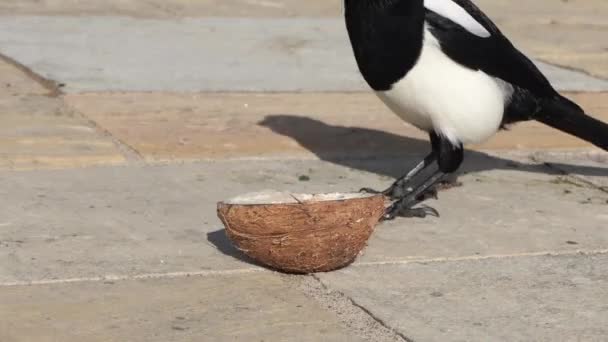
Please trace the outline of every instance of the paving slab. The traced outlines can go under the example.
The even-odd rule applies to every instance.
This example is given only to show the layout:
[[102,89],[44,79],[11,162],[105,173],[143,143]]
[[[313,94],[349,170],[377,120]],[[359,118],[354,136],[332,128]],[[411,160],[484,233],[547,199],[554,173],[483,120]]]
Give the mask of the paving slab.
[[[520,6],[514,6],[510,0],[478,0],[476,2],[518,46],[535,57],[548,62],[581,70],[599,77],[608,78],[608,53],[604,38],[608,31],[605,18],[608,13],[608,4],[602,0],[578,0],[574,1],[540,0]],[[126,16],[140,18],[159,18],[170,19],[188,17],[244,17],[253,18],[320,17],[340,17],[342,13],[341,1],[310,0],[305,2],[292,0],[257,1],[253,0],[203,0],[194,2],[183,0],[113,0],[101,2],[93,0],[82,1],[56,0],[7,0],[0,3],[0,15],[10,16],[19,15],[42,15],[47,16],[58,15],[81,16]]]
[[319,87],[323,90],[345,90],[362,88],[360,78],[354,71],[354,59],[346,54],[346,34],[341,21],[330,19],[280,19],[218,18],[167,20],[137,19],[121,17],[1,17],[0,22],[0,42],[0,51],[16,59],[42,76],[65,83],[67,92],[95,91],[199,91],[240,90],[248,91],[311,90]]
[[[295,94],[285,93],[275,94],[261,93],[239,94],[185,94],[130,93],[126,94],[101,94],[67,95],[64,100],[74,110],[89,118],[116,137],[136,150],[149,162],[173,160],[218,159],[249,157],[279,156],[291,158],[324,155],[360,156],[377,154],[419,153],[427,149],[424,135],[401,121],[386,109],[375,96],[368,94]],[[404,133],[412,138],[411,143],[399,143],[398,133]]]
[[381,267],[357,267],[319,276],[327,286],[344,293],[357,303],[367,308],[370,313],[413,341],[603,341],[608,333],[608,258],[607,254],[591,255],[582,255],[572,256],[551,256],[485,259],[436,263],[414,263]]
[[[358,260],[364,263],[383,263],[408,259],[502,255],[509,255],[582,249],[599,250],[608,248],[608,193],[600,190],[595,186],[574,181],[570,176],[561,175],[558,171],[525,163],[471,155],[458,180],[463,186],[440,193],[438,201],[432,200],[426,203],[440,212],[441,218],[412,219],[384,223],[376,232],[369,245],[369,251]],[[591,174],[604,179],[608,177],[608,164],[592,165],[570,167],[572,172],[585,175]],[[570,166],[568,162],[561,163]]]
[[[342,14],[342,5],[340,1],[311,0],[304,2],[293,0],[274,0],[268,1],[246,0],[200,0],[195,2],[184,0],[109,0],[102,3],[94,0],[83,0],[76,2],[69,0],[5,0],[0,5],[0,15],[64,15],[85,16],[114,15],[144,18],[207,17],[283,17],[287,16],[310,17],[334,17]],[[548,23],[557,19],[570,23],[586,23],[603,24],[602,15],[608,12],[608,6],[603,0],[576,0],[567,2],[556,0],[538,0],[533,3],[528,3],[524,6],[514,6],[510,0],[475,0],[476,4],[498,21],[515,21],[522,16],[537,23]]]
[[19,170],[42,168],[48,169],[53,168],[82,167],[96,165],[114,165],[121,164],[126,161],[124,157],[111,139],[100,134],[89,121],[71,112],[65,108],[60,100],[43,96],[29,96],[27,97],[13,97],[7,100],[0,100],[0,114],[3,124],[0,128],[0,168]]
[[[368,89],[357,70],[342,19],[324,18],[190,18],[169,20],[147,19],[136,19],[125,17],[77,17],[59,16],[53,17],[35,16],[13,17],[0,17],[0,51],[23,64],[41,76],[65,84],[65,92],[106,91],[262,91],[355,91]],[[608,82],[582,73],[538,63],[559,90],[595,91],[608,90]]]
[[176,279],[157,279],[122,281],[90,282],[38,286],[0,287],[0,340],[7,342],[46,341],[78,342],[83,341],[312,341],[362,341],[340,324],[335,316],[287,285],[278,276],[268,273],[236,276],[193,277]]
[[110,0],[102,2],[94,0],[82,0],[78,1],[62,0],[5,0],[0,5],[0,15],[63,15],[84,16],[117,15],[144,18],[206,17],[210,16],[231,17],[255,17],[334,16],[340,14],[340,2],[316,0],[307,1],[289,0],[200,0],[196,1],[182,0]]
[[15,65],[14,61],[4,58],[0,54],[0,74],[2,77],[2,81],[0,84],[0,99],[5,100],[15,96],[32,95],[46,95],[50,92],[45,86],[33,78],[17,66]]
[[[239,160],[152,166],[104,167],[82,169],[16,172],[0,172],[0,261],[0,283],[8,284],[110,276],[123,277],[152,274],[245,270],[259,269],[231,247],[216,214],[216,203],[244,192],[272,189],[311,192],[355,191],[364,186],[385,187],[407,167],[415,163],[412,157],[394,160],[354,160],[338,159],[331,162],[312,160]],[[460,180],[465,186],[440,194],[440,200],[427,203],[439,209],[443,217],[424,220],[404,219],[382,225],[377,230],[360,262],[377,263],[417,259],[545,252],[608,248],[608,194],[592,187],[576,187],[557,180],[551,169],[473,153],[468,157],[466,174]],[[606,172],[604,168],[579,168],[581,174]],[[300,181],[302,175],[308,176],[310,181]]]
[[603,79],[608,79],[608,45],[604,38],[608,32],[608,24],[595,25],[575,24],[567,22],[553,21],[545,25],[539,25],[530,18],[530,23],[522,22],[525,20],[515,20],[502,26],[504,31],[518,47],[528,55],[542,61],[584,72]]
[[88,120],[69,110],[60,98],[51,96],[52,92],[47,85],[13,64],[0,58],[0,76],[2,80],[0,92],[0,118],[2,122],[0,129],[0,169],[20,169],[78,167],[105,164],[113,165],[123,163],[125,159],[112,140],[99,132]]
[[[228,93],[194,94],[132,93],[124,94],[67,94],[64,99],[69,107],[82,114],[135,150],[149,162],[177,160],[218,159],[246,157],[317,157],[323,159],[342,157],[352,158],[394,156],[425,153],[428,149],[428,138],[419,130],[406,124],[390,111],[374,94],[367,93]],[[484,144],[470,147],[478,150],[533,150],[542,149],[557,150],[591,148],[588,143],[537,123],[516,124],[509,132],[502,132]],[[569,97],[576,101],[595,117],[608,122],[608,93],[567,93]]]
[[608,14],[608,3],[602,0],[588,1],[571,1],[545,0],[529,2],[522,6],[514,6],[513,1],[503,0],[477,0],[477,4],[484,9],[515,44],[528,54],[540,60],[575,69],[606,79],[608,75],[608,44],[604,38],[608,32],[608,24],[605,19]]
[[595,174],[577,174],[576,170],[581,168],[590,167],[599,167],[608,164],[608,154],[604,153],[592,153],[586,154],[578,152],[562,153],[551,153],[551,151],[544,151],[540,150],[532,154],[532,158],[546,162],[551,167],[557,170],[561,170],[565,173],[575,176],[575,178],[571,177],[567,179],[580,186],[584,186],[590,184],[595,186],[599,189],[608,193],[608,171]]
[[7,282],[99,277],[106,275],[121,276],[154,273],[192,272],[211,270],[251,269],[255,267],[236,258],[227,257],[213,243],[228,250],[232,250],[223,232],[217,232],[220,226],[215,214],[216,202],[222,199],[232,185],[214,179],[227,171],[210,164],[189,167],[129,168],[124,167],[77,169],[70,171],[48,171],[5,173],[2,190],[1,240],[3,247],[0,252],[7,263],[0,269],[2,281]]

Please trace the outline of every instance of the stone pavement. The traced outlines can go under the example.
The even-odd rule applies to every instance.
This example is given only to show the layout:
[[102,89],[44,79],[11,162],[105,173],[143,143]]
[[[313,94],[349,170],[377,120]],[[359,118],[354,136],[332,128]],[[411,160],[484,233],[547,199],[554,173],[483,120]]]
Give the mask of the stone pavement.
[[[400,121],[369,94],[355,71],[339,16],[341,1],[245,0],[122,0],[118,1],[8,0],[0,2],[0,231],[0,341],[604,341],[608,328],[608,155],[579,140],[534,123],[521,124],[479,146],[471,146],[459,180],[464,186],[445,191],[429,203],[441,212],[440,218],[398,220],[379,225],[363,254],[351,266],[336,272],[305,276],[285,276],[251,263],[231,246],[215,213],[216,202],[241,193],[270,188],[303,192],[350,191],[364,186],[383,187],[418,160],[429,149],[424,135]],[[608,48],[606,44],[608,5],[603,0],[541,0],[517,6],[506,0],[477,1],[521,47],[532,55],[558,88],[595,116],[608,122]]]
[[[342,20],[338,18],[271,18],[190,18],[177,20],[137,19],[118,17],[66,17],[62,16],[44,17],[26,17],[4,18],[0,23],[0,42],[3,52],[43,76],[64,83],[64,92],[137,91],[215,92],[220,91],[274,92],[313,91],[362,91],[367,89],[358,73]],[[538,62],[540,67],[556,85],[560,91],[599,91],[608,89],[608,82],[584,74]]]

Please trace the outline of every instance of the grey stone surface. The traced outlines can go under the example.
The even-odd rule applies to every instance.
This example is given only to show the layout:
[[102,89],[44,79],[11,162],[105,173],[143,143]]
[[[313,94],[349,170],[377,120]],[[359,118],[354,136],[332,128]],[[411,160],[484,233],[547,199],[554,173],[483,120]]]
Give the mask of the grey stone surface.
[[0,241],[3,247],[0,251],[2,262],[0,280],[5,281],[22,281],[46,279],[92,277],[108,274],[119,275],[252,268],[249,264],[240,263],[237,259],[225,256],[210,241],[216,242],[224,248],[230,248],[222,232],[209,235],[221,227],[215,215],[215,204],[232,186],[227,182],[213,186],[214,180],[222,170],[215,167],[212,172],[206,164],[195,167],[105,168],[64,171],[42,171],[4,174],[1,189]]
[[[560,171],[534,164],[496,159],[488,157],[474,157],[465,164],[463,175],[457,179],[463,186],[439,193],[438,200],[430,200],[426,203],[440,211],[441,218],[410,219],[384,223],[378,228],[365,255],[361,258],[360,262],[381,262],[422,258],[461,257],[480,255],[513,255],[546,251],[560,251],[580,249],[608,249],[608,194],[591,185],[569,181]],[[562,164],[571,167],[570,171],[585,175],[608,174],[608,164],[581,166],[562,160]]]
[[[600,167],[604,165],[608,165],[608,153],[602,152],[585,154],[580,152],[560,153],[551,153],[547,151],[538,151],[533,154],[536,159],[545,161],[553,168],[560,170],[574,177],[570,179],[576,184],[583,185],[587,182],[608,193],[608,169],[598,169],[598,172],[587,174],[581,174],[577,171],[586,167]],[[583,182],[577,181],[577,179],[582,179]]]
[[88,282],[35,286],[0,287],[0,341],[6,342],[53,341],[69,342],[96,341],[143,341],[147,342],[198,341],[362,341],[335,318],[333,314],[325,310],[271,273],[260,273],[251,275],[183,278],[109,282]]
[[[216,203],[241,193],[266,189],[312,192],[352,191],[364,186],[383,187],[415,159],[380,161],[335,160],[334,162],[286,160],[205,162],[170,166],[132,166],[49,171],[0,172],[0,282],[4,283],[107,276],[129,276],[151,273],[196,272],[212,270],[246,270],[257,268],[245,260],[231,247],[216,216]],[[564,251],[608,248],[607,194],[593,188],[575,187],[555,181],[556,175],[545,174],[551,169],[515,163],[474,153],[469,157],[466,170],[472,173],[461,178],[464,187],[440,193],[440,200],[427,203],[440,210],[442,217],[424,220],[402,219],[379,226],[360,262],[387,262],[412,259],[543,252],[549,250]],[[596,172],[605,168],[578,168],[581,173]],[[298,181],[300,175],[309,175],[310,182]],[[589,196],[596,200],[587,204]]]
[[604,341],[608,333],[608,254],[584,256],[528,257],[398,265],[381,267],[357,267],[319,276],[326,285],[348,295],[357,303],[367,308],[371,314],[414,341]]
[[[136,19],[124,17],[40,17],[34,16],[12,17],[0,17],[0,52],[12,57],[43,76],[66,84],[65,90],[69,92],[98,91],[353,91],[368,90],[357,71],[342,19],[310,19],[300,18],[280,19],[214,18],[170,20]],[[541,63],[541,67],[560,90],[608,90],[608,81],[599,80],[580,73],[546,65]]]

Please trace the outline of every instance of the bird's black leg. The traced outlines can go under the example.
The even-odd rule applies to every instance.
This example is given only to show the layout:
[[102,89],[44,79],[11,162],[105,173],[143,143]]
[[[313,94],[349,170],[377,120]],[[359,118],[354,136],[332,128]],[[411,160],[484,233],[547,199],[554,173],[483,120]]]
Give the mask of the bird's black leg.
[[[390,187],[383,191],[379,191],[369,188],[364,188],[359,191],[363,192],[377,194],[382,194],[392,199],[398,199],[404,197],[413,190],[410,186],[412,179],[421,172],[426,169],[437,160],[439,153],[441,139],[434,131],[429,134],[432,152],[423,159],[420,163],[407,173],[395,181]],[[431,193],[427,196],[424,192],[421,197],[432,197],[436,197],[436,192],[432,194],[432,189],[429,189]]]
[[397,216],[412,217],[424,217],[428,215],[433,215],[438,216],[438,212],[434,209],[429,207],[412,208],[417,204],[421,202],[420,196],[430,189],[444,178],[448,174],[455,172],[461,165],[464,157],[462,144],[454,144],[441,136],[437,145],[438,151],[438,160],[439,170],[427,179],[408,194],[400,199],[387,209],[384,219],[389,220],[393,219]]
[[383,191],[379,191],[369,188],[364,188],[359,191],[363,192],[377,194],[381,193],[386,196],[392,199],[400,198],[404,196],[409,192],[407,187],[412,179],[414,177],[424,170],[435,161],[436,161],[437,157],[435,152],[431,152],[428,156],[409,172],[398,179],[387,189]]
[[391,220],[398,216],[407,217],[419,217],[423,218],[428,215],[439,216],[439,213],[433,208],[426,206],[416,208],[412,208],[420,202],[418,198],[422,194],[429,189],[447,175],[441,171],[437,171],[422,184],[409,194],[391,205],[386,211],[385,215],[382,219],[387,220]]

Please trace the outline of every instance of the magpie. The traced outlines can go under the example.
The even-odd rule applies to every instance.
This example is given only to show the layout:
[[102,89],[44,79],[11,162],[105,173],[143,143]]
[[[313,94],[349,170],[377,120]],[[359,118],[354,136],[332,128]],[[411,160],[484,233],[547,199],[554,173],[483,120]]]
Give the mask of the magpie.
[[[435,209],[425,206],[415,208],[435,185],[459,169],[464,158],[463,145],[483,142],[500,130],[518,122],[534,120],[582,139],[608,151],[608,125],[588,115],[574,102],[559,94],[532,61],[516,48],[491,20],[471,0],[344,0],[344,13],[347,32],[359,72],[380,100],[399,117],[429,134],[432,152],[412,170],[398,179],[386,190],[361,189],[367,192],[383,193],[394,201],[387,209],[384,219],[391,220],[398,216],[412,217],[439,216]],[[430,166],[436,167],[431,176],[416,184],[412,184],[412,179]]]

